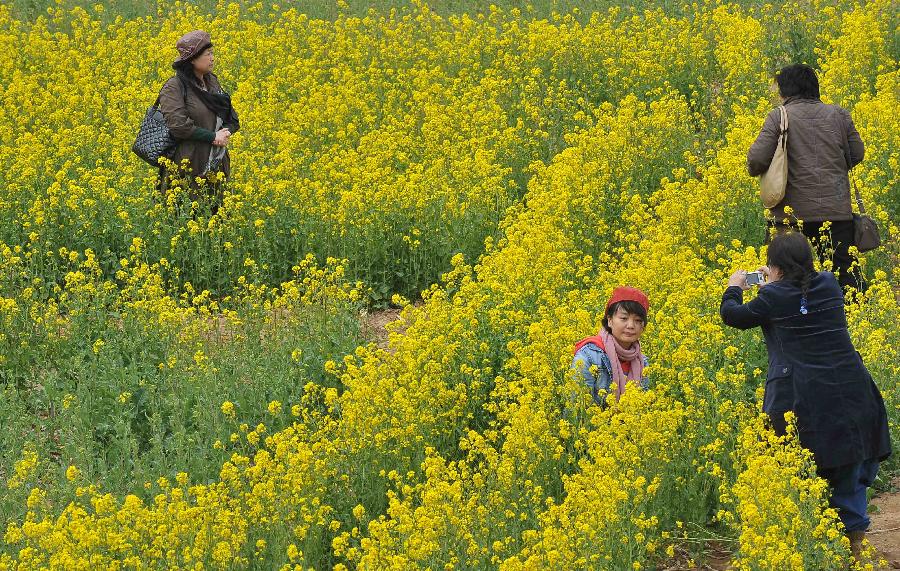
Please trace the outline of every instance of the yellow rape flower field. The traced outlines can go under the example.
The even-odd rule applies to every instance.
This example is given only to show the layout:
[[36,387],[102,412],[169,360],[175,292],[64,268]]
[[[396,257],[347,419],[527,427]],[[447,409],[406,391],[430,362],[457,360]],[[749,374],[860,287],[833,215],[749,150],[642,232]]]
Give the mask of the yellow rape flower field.
[[[0,524],[0,569],[648,569],[700,565],[709,540],[729,551],[733,569],[846,569],[851,551],[811,457],[792,437],[778,438],[765,428],[759,411],[767,359],[760,334],[724,328],[716,310],[730,272],[764,261],[764,220],[756,182],[746,174],[745,155],[777,97],[771,88],[774,71],[791,62],[807,62],[819,70],[824,100],[848,107],[867,147],[865,161],[852,173],[884,235],[897,236],[900,210],[900,15],[894,0],[782,2],[640,2],[597,10],[496,6],[465,10],[419,3],[354,10],[342,2],[323,15],[284,5],[221,2],[203,9],[173,2],[146,16],[61,0],[31,13],[0,4]],[[222,208],[213,216],[175,190],[160,196],[154,171],[129,151],[141,119],[170,73],[176,38],[199,27],[214,38],[217,74],[232,96],[243,125],[232,141],[233,172]],[[652,358],[647,392],[632,390],[603,410],[568,371],[574,341],[597,331],[606,298],[621,283],[648,291],[652,306],[643,349]],[[848,310],[853,340],[885,397],[894,443],[900,436],[900,247],[891,239],[860,260],[872,286]],[[390,305],[405,307],[383,347],[360,328],[360,314]],[[894,458],[881,468],[883,479],[898,470]]]

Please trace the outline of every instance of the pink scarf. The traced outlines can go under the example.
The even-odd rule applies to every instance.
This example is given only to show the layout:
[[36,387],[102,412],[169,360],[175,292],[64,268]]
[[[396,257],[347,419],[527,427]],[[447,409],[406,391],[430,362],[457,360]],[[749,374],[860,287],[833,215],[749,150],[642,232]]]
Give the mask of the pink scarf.
[[[603,340],[604,350],[608,356],[611,364],[612,380],[616,386],[616,400],[620,399],[625,390],[627,382],[631,381],[639,385],[642,378],[644,356],[641,351],[639,342],[635,342],[629,349],[622,348],[612,334],[602,327],[598,335]],[[631,363],[630,371],[626,376],[619,360],[627,361]]]

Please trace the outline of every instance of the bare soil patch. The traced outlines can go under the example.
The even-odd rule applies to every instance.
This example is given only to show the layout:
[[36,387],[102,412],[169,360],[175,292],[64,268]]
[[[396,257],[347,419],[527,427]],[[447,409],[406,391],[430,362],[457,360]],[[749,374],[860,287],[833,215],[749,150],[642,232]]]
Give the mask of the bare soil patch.
[[703,543],[703,551],[700,556],[692,555],[686,550],[676,547],[676,556],[664,565],[659,567],[657,571],[726,571],[731,570],[731,551],[726,543],[714,540]]
[[398,319],[402,309],[392,308],[377,310],[371,310],[361,315],[361,331],[364,338],[374,342],[381,349],[388,350],[388,333],[386,325]]
[[870,503],[876,508],[874,512],[870,514],[871,522],[867,537],[870,542],[887,562],[887,569],[900,569],[900,477],[896,477],[891,484],[891,491],[881,493],[874,497]]

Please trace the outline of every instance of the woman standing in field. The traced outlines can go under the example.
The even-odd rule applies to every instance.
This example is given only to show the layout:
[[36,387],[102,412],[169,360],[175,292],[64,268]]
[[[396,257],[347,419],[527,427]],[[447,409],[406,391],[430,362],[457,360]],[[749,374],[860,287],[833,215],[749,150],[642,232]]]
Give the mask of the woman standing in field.
[[[777,233],[798,229],[813,242],[822,263],[831,262],[842,286],[862,291],[864,284],[848,249],[855,244],[848,171],[862,161],[864,156],[864,145],[848,111],[838,106],[823,103],[820,99],[819,83],[815,71],[807,65],[795,64],[782,68],[775,77],[780,97],[788,117],[787,141],[788,173],[784,199],[771,210],[773,218],[769,223],[770,232]],[[748,152],[747,165],[750,176],[757,176],[767,172],[775,152],[780,131],[780,110],[776,109],[768,114],[760,133]]]
[[645,328],[649,309],[649,300],[641,290],[629,287],[617,287],[607,303],[601,329],[598,335],[585,338],[576,343],[572,368],[579,372],[590,389],[594,402],[602,406],[608,393],[613,392],[618,400],[624,392],[629,382],[641,387],[645,385],[643,370],[648,364],[648,360],[641,350],[639,339]]
[[223,200],[223,184],[230,174],[229,137],[239,129],[240,124],[229,95],[222,88],[213,70],[214,64],[213,47],[209,33],[197,29],[181,37],[176,45],[179,54],[172,66],[177,74],[165,83],[160,94],[159,106],[171,134],[178,142],[171,161],[180,166],[185,159],[189,163],[183,173],[175,173],[160,169],[160,190],[164,193],[174,178],[181,174],[188,177],[191,201],[207,198],[211,212],[215,213]]
[[741,329],[761,327],[767,348],[769,364],[763,406],[779,435],[785,432],[784,412],[792,411],[796,417],[800,443],[813,452],[819,473],[832,487],[831,506],[837,510],[849,537],[854,555],[858,555],[868,526],[866,489],[872,485],[880,462],[892,453],[886,412],[882,396],[852,343],[848,329],[841,286],[831,272],[815,272],[811,245],[803,234],[794,232],[774,237],[768,248],[767,266],[759,270],[768,278],[756,298],[744,305],[742,295],[748,288],[745,271],[739,270],[731,276],[721,302],[720,315],[727,325]]

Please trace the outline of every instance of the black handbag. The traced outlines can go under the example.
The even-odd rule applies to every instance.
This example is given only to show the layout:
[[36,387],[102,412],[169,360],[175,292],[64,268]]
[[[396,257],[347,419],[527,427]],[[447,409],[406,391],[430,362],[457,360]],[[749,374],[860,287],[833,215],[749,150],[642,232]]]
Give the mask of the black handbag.
[[866,252],[878,248],[881,244],[881,238],[876,221],[866,214],[861,194],[854,181],[853,183],[859,214],[853,213],[854,233],[854,240],[856,248],[861,252]]
[[881,244],[881,237],[875,220],[867,215],[865,209],[862,197],[854,179],[849,173],[852,171],[853,165],[850,159],[849,148],[849,143],[846,131],[844,133],[844,152],[848,170],[848,181],[853,187],[858,208],[859,213],[853,213],[854,235],[854,244],[860,253],[869,251],[878,248]]
[[[171,157],[179,141],[172,137],[162,113],[159,109],[159,97],[156,102],[148,109],[142,121],[135,141],[131,150],[139,157],[155,167],[159,167],[159,159],[164,156]],[[187,91],[182,82],[183,92],[186,100]]]

